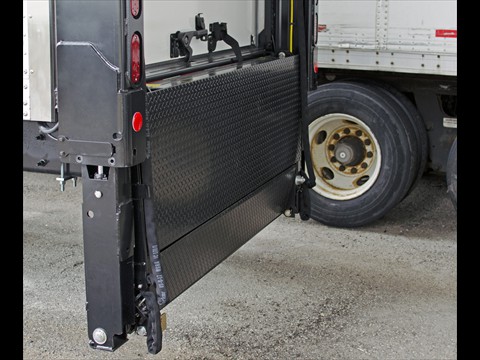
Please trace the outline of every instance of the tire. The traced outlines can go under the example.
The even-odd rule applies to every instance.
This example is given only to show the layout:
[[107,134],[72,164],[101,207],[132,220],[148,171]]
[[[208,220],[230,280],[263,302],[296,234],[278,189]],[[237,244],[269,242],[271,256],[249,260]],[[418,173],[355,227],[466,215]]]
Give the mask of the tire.
[[381,218],[405,197],[417,176],[420,162],[415,154],[418,146],[415,135],[415,129],[399,105],[385,90],[369,84],[363,84],[346,81],[340,81],[323,85],[309,95],[307,112],[309,127],[309,142],[317,185],[310,190],[311,218],[329,226],[342,227],[356,227],[365,225]]
[[417,169],[413,181],[404,198],[407,197],[416,186],[426,171],[426,167],[428,158],[428,147],[429,147],[427,131],[423,120],[419,112],[413,103],[402,93],[393,86],[388,84],[368,79],[354,79],[349,81],[370,85],[377,88],[378,91],[383,91],[392,101],[396,103],[405,118],[409,120],[415,139],[416,149],[413,153],[417,164]]
[[447,191],[454,206],[457,211],[457,139],[456,137],[450,149],[448,158],[447,163]]

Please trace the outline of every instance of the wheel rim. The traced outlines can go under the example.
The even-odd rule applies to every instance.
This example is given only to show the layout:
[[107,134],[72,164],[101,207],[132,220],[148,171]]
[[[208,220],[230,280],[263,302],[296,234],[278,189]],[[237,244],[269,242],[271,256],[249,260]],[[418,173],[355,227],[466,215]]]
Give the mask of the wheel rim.
[[323,196],[334,200],[349,200],[360,196],[372,187],[378,176],[381,165],[381,154],[378,142],[370,128],[362,121],[350,115],[339,113],[333,113],[318,118],[309,125],[309,140],[312,159],[312,163],[316,178],[316,185],[313,190]]

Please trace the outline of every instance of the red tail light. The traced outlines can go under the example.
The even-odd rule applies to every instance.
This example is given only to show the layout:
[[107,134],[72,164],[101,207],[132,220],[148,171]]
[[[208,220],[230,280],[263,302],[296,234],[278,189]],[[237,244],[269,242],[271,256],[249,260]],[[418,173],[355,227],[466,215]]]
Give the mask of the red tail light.
[[138,33],[134,33],[132,37],[131,42],[131,82],[134,84],[138,84],[141,79],[141,39]]
[[130,7],[131,13],[134,18],[138,18],[138,17],[140,14],[140,0],[130,0]]

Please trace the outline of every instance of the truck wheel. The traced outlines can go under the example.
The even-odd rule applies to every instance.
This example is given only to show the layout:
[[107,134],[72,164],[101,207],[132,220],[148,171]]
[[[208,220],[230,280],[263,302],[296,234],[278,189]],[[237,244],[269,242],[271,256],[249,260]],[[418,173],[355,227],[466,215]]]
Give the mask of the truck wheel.
[[452,202],[456,210],[457,208],[457,139],[456,137],[450,149],[447,164],[447,186],[449,195]]
[[401,92],[389,84],[368,79],[358,78],[350,81],[358,82],[375,87],[379,91],[383,91],[396,105],[404,118],[409,120],[415,136],[416,149],[413,154],[417,163],[417,170],[411,185],[405,196],[408,196],[416,186],[423,175],[425,173],[428,155],[428,136],[424,122],[419,112],[412,102]]
[[382,217],[405,197],[417,174],[419,163],[415,153],[417,147],[414,129],[410,122],[398,108],[398,104],[382,90],[366,84],[340,81],[323,85],[309,95],[309,105],[307,113],[309,124],[309,143],[316,180],[316,186],[310,190],[311,218],[327,225],[342,227],[355,227],[365,225]]

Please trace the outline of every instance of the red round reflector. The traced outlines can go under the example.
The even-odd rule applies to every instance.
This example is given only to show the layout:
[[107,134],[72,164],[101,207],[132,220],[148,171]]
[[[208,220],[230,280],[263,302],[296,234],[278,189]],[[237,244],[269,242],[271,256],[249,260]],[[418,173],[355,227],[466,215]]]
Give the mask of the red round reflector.
[[132,119],[132,127],[135,132],[139,132],[141,129],[143,125],[143,117],[141,113],[139,112],[135,112]]

